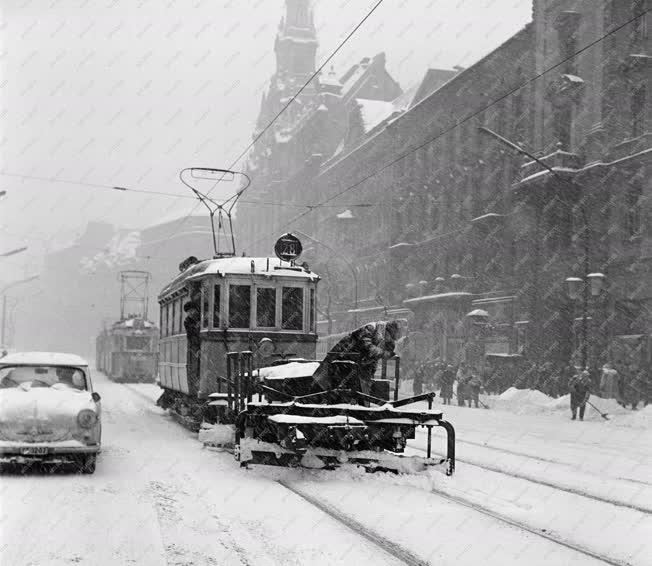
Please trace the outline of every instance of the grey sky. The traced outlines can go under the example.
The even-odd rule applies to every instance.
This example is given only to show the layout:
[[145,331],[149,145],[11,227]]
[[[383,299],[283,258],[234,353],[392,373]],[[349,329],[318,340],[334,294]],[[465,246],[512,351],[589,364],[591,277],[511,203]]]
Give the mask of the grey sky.
[[[274,38],[285,0],[180,1],[149,0],[2,0],[2,107],[2,171],[186,194],[176,177],[180,168],[193,165],[227,166],[249,143],[262,91],[274,70]],[[404,89],[420,80],[428,67],[467,66],[508,38],[531,18],[531,0],[386,0],[333,62],[339,75],[360,58],[385,51],[389,69]],[[4,280],[37,270],[43,252],[69,243],[92,220],[104,219],[121,227],[138,227],[186,213],[193,201],[154,197],[0,176],[0,187],[10,194],[0,205],[0,240],[4,249],[29,244],[30,252],[3,261]],[[318,62],[325,58],[376,2],[371,0],[317,0],[316,21],[320,43]]]

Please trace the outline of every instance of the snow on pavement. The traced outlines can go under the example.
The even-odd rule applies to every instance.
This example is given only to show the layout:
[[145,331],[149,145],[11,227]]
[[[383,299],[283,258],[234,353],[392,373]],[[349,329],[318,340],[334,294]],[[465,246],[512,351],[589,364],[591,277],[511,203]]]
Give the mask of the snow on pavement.
[[[52,566],[79,564],[97,566],[228,565],[302,565],[361,564],[396,565],[398,561],[274,482],[249,474],[239,468],[231,455],[203,450],[192,434],[182,428],[132,388],[110,382],[96,373],[95,382],[103,403],[103,449],[95,475],[88,476],[66,473],[54,474],[3,475],[0,479],[0,563],[10,565]],[[142,385],[135,389],[155,391],[152,386]]]
[[[204,449],[196,438],[153,404],[161,391],[154,385],[117,385],[97,376],[98,388],[103,397],[104,447],[95,476],[63,474],[52,475],[4,476],[0,479],[0,564],[41,565],[86,564],[201,565],[400,564],[399,560],[278,483],[282,481],[356,522],[373,535],[431,564],[507,566],[527,564],[592,565],[601,561],[489,517],[436,494],[433,489],[478,505],[628,565],[652,565],[652,527],[649,514],[586,498],[461,462],[451,479],[437,473],[418,476],[373,475],[347,466],[335,472],[255,466],[248,470],[240,469],[231,454]],[[649,499],[650,433],[597,422],[571,422],[557,414],[522,415],[504,411],[445,407],[444,412],[457,428],[459,457],[484,465],[543,478],[648,505]],[[18,545],[27,536],[40,544]],[[419,435],[414,445],[425,446],[425,436]],[[632,493],[634,484],[642,491]]]

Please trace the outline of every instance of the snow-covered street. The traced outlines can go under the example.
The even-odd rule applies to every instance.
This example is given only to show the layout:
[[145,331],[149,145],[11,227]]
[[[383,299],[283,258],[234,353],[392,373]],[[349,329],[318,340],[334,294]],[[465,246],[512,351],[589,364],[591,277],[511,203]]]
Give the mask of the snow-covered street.
[[[446,407],[446,415],[457,427],[459,460],[456,476],[397,476],[344,469],[333,472],[261,467],[241,470],[230,453],[210,450],[153,404],[159,390],[153,385],[119,385],[95,373],[96,387],[103,399],[103,449],[95,475],[29,473],[25,476],[5,473],[1,479],[1,564],[14,565],[197,565],[348,564],[535,565],[652,564],[652,433],[598,422],[568,422],[553,415],[516,415],[503,411]],[[416,454],[426,441],[420,434],[411,448]],[[433,445],[439,450],[441,438],[437,435]]]

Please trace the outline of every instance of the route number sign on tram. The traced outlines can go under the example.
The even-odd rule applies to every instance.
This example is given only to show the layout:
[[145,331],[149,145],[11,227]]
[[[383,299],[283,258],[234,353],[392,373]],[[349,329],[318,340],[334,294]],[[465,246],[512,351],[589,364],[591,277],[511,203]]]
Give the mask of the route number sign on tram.
[[290,233],[287,233],[280,237],[277,241],[274,248],[275,254],[280,260],[290,262],[295,261],[302,254],[302,245],[299,239]]

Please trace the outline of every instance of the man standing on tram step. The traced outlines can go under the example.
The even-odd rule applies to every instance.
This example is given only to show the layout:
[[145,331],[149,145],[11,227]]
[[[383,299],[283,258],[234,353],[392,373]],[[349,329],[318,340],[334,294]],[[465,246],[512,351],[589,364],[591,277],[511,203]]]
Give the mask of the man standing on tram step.
[[200,376],[200,355],[201,351],[200,330],[200,311],[199,304],[195,301],[190,301],[184,305],[184,310],[187,314],[184,320],[184,327],[186,332],[187,342],[187,363],[188,381],[193,382],[198,385]]
[[571,380],[570,385],[570,400],[572,415],[572,420],[576,420],[578,407],[580,420],[583,420],[585,411],[586,404],[590,396],[590,376],[588,371],[584,370],[575,375]]
[[455,378],[452,365],[450,364],[446,366],[441,375],[441,388],[440,395],[443,399],[443,403],[450,405],[453,395],[453,386]]

